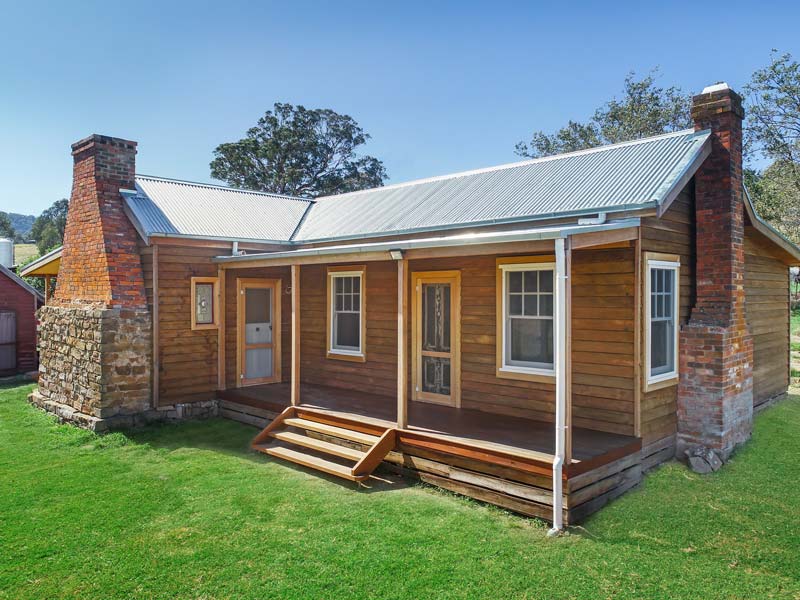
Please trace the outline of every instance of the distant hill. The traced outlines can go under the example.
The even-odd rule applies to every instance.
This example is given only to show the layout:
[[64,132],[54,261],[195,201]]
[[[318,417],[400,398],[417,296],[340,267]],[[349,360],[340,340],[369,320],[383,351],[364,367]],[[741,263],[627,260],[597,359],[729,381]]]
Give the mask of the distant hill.
[[25,215],[14,213],[7,213],[14,229],[19,237],[26,239],[30,233],[31,229],[36,217],[32,215]]

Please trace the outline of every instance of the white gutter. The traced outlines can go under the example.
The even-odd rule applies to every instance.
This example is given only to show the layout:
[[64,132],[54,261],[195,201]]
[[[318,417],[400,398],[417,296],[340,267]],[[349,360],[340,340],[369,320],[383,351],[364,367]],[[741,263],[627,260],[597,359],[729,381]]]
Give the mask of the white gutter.
[[323,256],[335,254],[350,254],[376,252],[389,252],[393,250],[408,250],[430,248],[449,247],[520,241],[551,240],[578,234],[629,228],[640,226],[640,218],[629,218],[616,221],[587,225],[567,224],[542,228],[520,230],[466,234],[407,240],[401,240],[298,249],[287,251],[266,252],[235,256],[217,256],[212,261],[218,263],[227,263],[265,259],[290,259],[311,256]]
[[563,528],[563,488],[562,475],[566,449],[566,346],[567,341],[566,330],[566,280],[568,276],[566,268],[565,238],[555,239],[556,272],[555,277],[555,292],[556,300],[554,320],[555,332],[554,340],[556,385],[555,443],[553,467],[553,483],[552,487],[553,503],[553,525],[547,535],[557,535]]

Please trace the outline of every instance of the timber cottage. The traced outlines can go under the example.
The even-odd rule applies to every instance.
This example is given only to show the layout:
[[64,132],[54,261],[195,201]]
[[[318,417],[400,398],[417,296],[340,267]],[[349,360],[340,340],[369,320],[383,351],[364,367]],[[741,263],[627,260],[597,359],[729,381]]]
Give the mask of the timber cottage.
[[753,210],[742,183],[742,104],[738,95],[722,83],[693,98],[694,129],[606,147],[313,200],[135,175],[136,142],[95,135],[73,145],[74,183],[54,300],[41,310],[41,374],[31,401],[69,420],[100,430],[154,421],[216,414],[260,426],[252,447],[276,458],[361,482],[381,463],[454,491],[553,522],[555,529],[578,521],[637,484],[645,470],[694,446],[710,447],[724,457],[750,436],[754,408],[786,392],[789,379],[788,265],[800,264],[800,251],[764,223]]

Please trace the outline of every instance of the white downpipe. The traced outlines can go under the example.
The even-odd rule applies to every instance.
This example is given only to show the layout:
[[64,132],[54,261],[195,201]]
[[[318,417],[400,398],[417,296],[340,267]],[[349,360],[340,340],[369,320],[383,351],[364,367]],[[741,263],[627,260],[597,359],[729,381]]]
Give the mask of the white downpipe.
[[595,225],[601,225],[607,222],[607,212],[599,212],[597,218],[580,218],[578,221],[578,225],[582,226]]
[[555,277],[556,293],[555,316],[555,348],[556,402],[555,427],[555,455],[553,463],[553,527],[549,530],[549,535],[557,535],[563,528],[563,496],[562,473],[565,456],[566,396],[566,282],[567,275],[566,267],[565,238],[557,238],[555,242],[556,270]]

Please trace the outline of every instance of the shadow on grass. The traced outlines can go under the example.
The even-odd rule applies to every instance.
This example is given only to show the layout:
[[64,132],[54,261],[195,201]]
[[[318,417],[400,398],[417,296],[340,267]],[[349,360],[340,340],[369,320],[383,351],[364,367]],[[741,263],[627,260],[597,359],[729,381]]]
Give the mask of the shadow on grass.
[[289,462],[277,459],[251,449],[249,444],[258,432],[257,428],[222,418],[212,418],[176,423],[153,424],[140,429],[128,430],[122,432],[131,442],[161,450],[172,451],[190,448],[214,452],[264,465],[274,464],[299,472],[314,475],[333,483],[364,493],[387,492],[410,486],[407,480],[384,469],[369,480],[360,484]]

